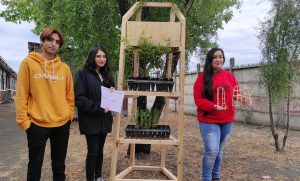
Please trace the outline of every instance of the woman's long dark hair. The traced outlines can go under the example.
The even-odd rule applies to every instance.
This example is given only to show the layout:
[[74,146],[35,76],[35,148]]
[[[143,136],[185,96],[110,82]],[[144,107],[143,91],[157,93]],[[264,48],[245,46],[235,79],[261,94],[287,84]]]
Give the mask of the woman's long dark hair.
[[212,87],[213,82],[212,77],[214,72],[213,71],[212,62],[214,58],[214,53],[217,51],[221,51],[223,55],[223,65],[225,62],[225,58],[224,51],[220,48],[213,48],[207,53],[206,58],[204,69],[204,87],[203,96],[208,99],[211,100],[213,100]]
[[104,66],[102,67],[100,67],[99,72],[103,78],[104,79],[103,81],[106,86],[111,87],[115,87],[114,81],[113,78],[112,73],[109,66],[109,60],[108,55],[105,49],[102,45],[98,44],[94,45],[90,48],[84,67],[91,70],[95,70],[96,69],[96,65],[95,61],[96,55],[99,50],[105,53],[106,57],[106,62]]

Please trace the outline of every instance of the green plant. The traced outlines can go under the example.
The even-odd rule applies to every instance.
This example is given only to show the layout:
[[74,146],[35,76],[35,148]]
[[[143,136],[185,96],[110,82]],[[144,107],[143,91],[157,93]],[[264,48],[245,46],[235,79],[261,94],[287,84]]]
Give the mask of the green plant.
[[138,41],[138,45],[134,47],[130,45],[127,39],[123,37],[122,41],[125,45],[126,52],[132,54],[137,53],[139,56],[141,72],[140,75],[143,76],[148,76],[150,71],[150,70],[154,68],[159,69],[163,68],[164,62],[163,64],[162,58],[164,55],[168,55],[171,51],[171,49],[169,45],[165,46],[160,46],[162,45],[152,43],[150,39],[150,37],[145,37],[141,36]]
[[140,109],[141,110],[137,110],[136,123],[136,127],[140,128],[141,127],[143,126],[144,116],[144,110]]
[[158,122],[160,115],[160,114],[159,110],[155,109],[152,111],[152,115],[151,113],[152,117],[151,119],[152,121],[152,128],[157,128]]
[[147,108],[144,113],[145,113],[144,116],[144,128],[149,129],[151,126],[151,115],[149,110]]
[[151,111],[147,109],[143,110],[141,109],[137,111],[136,122],[136,127],[141,128],[148,129],[152,128],[156,128],[158,123],[159,117],[159,111],[155,109],[156,110]]

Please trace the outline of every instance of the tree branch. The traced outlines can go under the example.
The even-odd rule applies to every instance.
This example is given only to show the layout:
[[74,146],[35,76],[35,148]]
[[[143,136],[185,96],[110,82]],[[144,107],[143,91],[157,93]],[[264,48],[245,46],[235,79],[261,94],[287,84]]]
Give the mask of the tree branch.
[[186,0],[185,4],[184,13],[186,16],[188,12],[191,8],[193,6],[194,0]]
[[297,52],[300,41],[300,37],[298,37],[294,50],[294,52],[293,52],[291,57],[290,58],[289,62],[291,62],[295,56],[296,60],[297,59],[298,55],[296,55],[296,51],[297,53],[298,51]]
[[121,16],[125,15],[125,14],[129,9],[130,5],[128,0],[117,0],[118,2],[119,8],[121,15]]

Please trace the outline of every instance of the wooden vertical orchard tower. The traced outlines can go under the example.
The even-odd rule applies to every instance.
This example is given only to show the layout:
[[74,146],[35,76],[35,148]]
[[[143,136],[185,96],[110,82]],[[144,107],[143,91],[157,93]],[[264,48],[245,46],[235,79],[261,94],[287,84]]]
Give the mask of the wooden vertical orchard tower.
[[[160,92],[138,91],[129,91],[123,90],[124,86],[125,47],[124,43],[121,41],[119,62],[118,83],[118,89],[125,91],[125,96],[132,99],[132,111],[131,115],[135,115],[137,108],[137,98],[140,96],[161,96],[165,97],[164,114],[164,119],[168,119],[169,103],[169,99],[174,99],[178,100],[179,106],[177,119],[178,123],[178,136],[176,138],[171,135],[169,139],[139,139],[120,137],[120,123],[121,117],[120,113],[117,113],[113,129],[113,143],[111,170],[111,181],[127,181],[132,180],[136,181],[141,180],[154,180],[159,181],[156,179],[125,179],[124,177],[133,170],[146,171],[160,171],[166,175],[170,180],[177,181],[183,181],[183,142],[184,120],[184,84],[185,62],[185,17],[175,5],[171,3],[145,2],[146,3],[136,2],[122,18],[122,22],[121,37],[127,39],[130,46],[138,46],[138,41],[140,37],[149,37],[152,43],[170,47],[173,51],[168,55],[169,57],[167,72],[167,77],[171,78],[172,53],[179,52],[180,56],[179,63],[179,88],[172,92]],[[159,145],[162,147],[161,156],[161,162],[159,166],[140,166],[135,164],[135,144],[148,144]],[[170,22],[149,22],[141,21],[141,11],[143,7],[170,8]],[[130,144],[130,158],[129,167],[117,175],[117,161],[120,144],[126,144]],[[177,177],[167,169],[165,165],[167,152],[167,146],[175,146],[177,151]],[[135,53],[134,60],[134,70],[133,75],[138,77],[139,65],[139,56]],[[135,21],[129,21],[130,17],[135,15]]]

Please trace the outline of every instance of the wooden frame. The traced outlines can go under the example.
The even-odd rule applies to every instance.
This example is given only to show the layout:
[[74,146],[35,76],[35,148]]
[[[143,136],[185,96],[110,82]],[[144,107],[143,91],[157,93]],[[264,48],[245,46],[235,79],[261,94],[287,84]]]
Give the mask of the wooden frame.
[[[176,138],[171,135],[168,140],[147,139],[147,144],[159,145],[162,147],[161,156],[161,161],[160,166],[139,166],[135,164],[135,144],[144,144],[146,139],[136,139],[120,138],[120,126],[121,114],[117,112],[113,127],[113,143],[110,181],[132,181],[151,180],[160,181],[156,179],[125,179],[124,177],[133,170],[150,171],[162,171],[170,180],[177,181],[183,181],[183,142],[184,120],[184,85],[185,63],[185,17],[175,5],[171,3],[147,2],[136,2],[123,17],[122,20],[121,37],[127,39],[130,46],[137,46],[137,43],[140,36],[144,36],[150,39],[151,42],[165,46],[169,46],[180,53],[179,70],[179,89],[175,92],[153,92],[127,91],[123,90],[124,86],[125,45],[121,40],[120,49],[118,81],[118,90],[122,90],[125,92],[125,96],[133,99],[132,104],[131,114],[135,116],[137,104],[137,97],[142,96],[164,96],[166,101],[164,108],[164,119],[168,119],[169,105],[169,99],[175,99],[179,101],[178,120],[178,138]],[[170,22],[141,22],[141,7],[153,7],[170,8]],[[118,174],[116,173],[117,167],[117,160],[120,144],[126,144],[130,144],[130,156],[129,167]],[[178,151],[177,166],[177,177],[166,168],[165,162],[166,162],[167,146],[176,146]],[[137,54],[134,55],[134,76],[139,75],[139,58]],[[168,66],[167,77],[171,77],[171,68],[172,62],[169,61]],[[129,21],[130,17],[136,14],[136,21]],[[169,59],[172,60],[172,53],[169,54]],[[154,27],[157,31],[152,31]],[[175,22],[176,17],[179,21]]]

